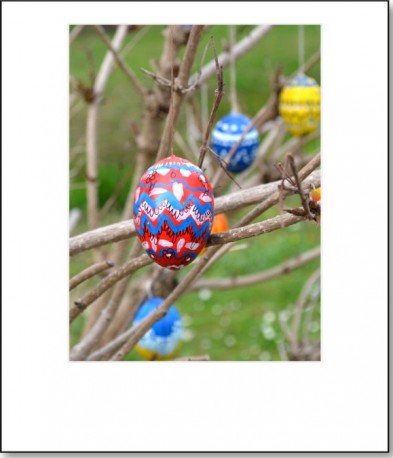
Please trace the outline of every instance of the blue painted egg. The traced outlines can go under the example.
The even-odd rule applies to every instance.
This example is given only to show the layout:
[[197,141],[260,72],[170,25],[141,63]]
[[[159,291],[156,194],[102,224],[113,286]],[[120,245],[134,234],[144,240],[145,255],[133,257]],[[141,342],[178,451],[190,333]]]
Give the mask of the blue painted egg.
[[[212,133],[211,142],[211,146],[215,153],[225,160],[232,147],[237,143],[245,129],[249,126],[251,119],[242,114],[228,114],[218,121]],[[233,173],[239,173],[245,170],[251,166],[255,160],[259,144],[259,137],[257,129],[254,126],[247,134],[233,155],[227,168],[227,170]]]
[[[135,348],[138,353],[147,360],[165,360],[173,358],[178,348],[183,329],[181,317],[176,308],[172,305],[165,316],[153,325],[139,341]],[[164,302],[164,299],[159,297],[151,297],[142,304],[135,315],[132,326],[136,325],[147,316],[149,315]]]

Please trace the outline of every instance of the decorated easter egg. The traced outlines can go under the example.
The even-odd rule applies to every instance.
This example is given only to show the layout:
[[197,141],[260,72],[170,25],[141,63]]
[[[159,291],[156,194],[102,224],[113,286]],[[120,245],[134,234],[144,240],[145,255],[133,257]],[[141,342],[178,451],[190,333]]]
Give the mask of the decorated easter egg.
[[147,170],[142,177],[135,192],[134,207],[134,223],[140,241],[147,254],[159,265],[174,270],[180,269],[189,264],[196,258],[205,245],[210,234],[214,216],[214,199],[209,181],[200,168],[185,159],[172,155],[156,163]]
[[314,212],[314,214],[319,215],[321,214],[321,187],[317,187],[319,188],[313,189],[309,192],[309,207],[312,212]]
[[[211,140],[211,146],[215,153],[225,160],[232,147],[237,144],[244,131],[251,123],[251,119],[242,114],[228,114],[218,121],[212,133]],[[227,167],[227,170],[233,173],[239,173],[245,170],[251,166],[255,160],[259,143],[259,137],[257,129],[254,127],[249,130],[231,158]]]
[[214,216],[213,224],[212,228],[211,233],[216,233],[225,231],[229,229],[229,223],[227,218],[225,214],[221,213]]
[[[217,214],[214,216],[213,225],[211,230],[211,234],[225,231],[229,229],[230,228],[228,220],[225,214],[221,213],[222,214]],[[201,255],[207,250],[205,249],[201,250]]]
[[320,87],[314,79],[303,74],[299,74],[291,80],[285,85],[280,94],[279,101],[279,113],[284,120],[290,133],[296,136],[302,136],[312,132],[318,127],[320,119]]
[[314,189],[313,189],[309,192],[311,201],[313,201],[315,204],[320,205],[321,197],[321,187],[319,187]]
[[[172,305],[169,309],[167,314],[153,325],[139,341],[135,348],[138,353],[147,360],[163,360],[173,358],[178,348],[183,329],[181,317],[176,308]],[[152,297],[145,301],[138,310],[135,315],[132,325],[135,326],[142,320],[149,315],[164,302],[164,298]]]

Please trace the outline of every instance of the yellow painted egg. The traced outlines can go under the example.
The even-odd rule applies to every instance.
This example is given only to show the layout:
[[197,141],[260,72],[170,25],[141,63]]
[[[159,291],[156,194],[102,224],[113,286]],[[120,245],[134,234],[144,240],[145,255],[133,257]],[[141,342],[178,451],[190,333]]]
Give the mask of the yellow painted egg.
[[279,113],[285,122],[288,130],[292,135],[299,136],[303,136],[312,132],[318,127],[320,120],[320,88],[318,84],[314,79],[303,74],[298,74],[284,86],[280,94],[279,101]]

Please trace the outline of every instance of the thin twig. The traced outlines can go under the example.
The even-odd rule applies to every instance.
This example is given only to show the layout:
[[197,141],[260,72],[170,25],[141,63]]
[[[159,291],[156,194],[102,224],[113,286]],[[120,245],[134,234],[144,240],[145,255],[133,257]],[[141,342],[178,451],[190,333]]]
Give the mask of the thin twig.
[[152,27],[146,25],[142,27],[137,31],[132,39],[124,48],[120,53],[119,56],[124,60],[127,55],[129,54],[136,45],[146,34],[150,29]]
[[115,186],[110,197],[108,198],[102,207],[100,211],[100,218],[104,218],[109,211],[110,211],[113,206],[118,200],[119,196],[123,190],[125,186],[130,180],[132,176],[133,175],[131,171],[130,171],[121,178]]
[[126,331],[125,331],[117,336],[106,345],[90,354],[85,360],[91,361],[95,361],[103,359],[108,359],[113,352],[117,350],[126,342],[130,335],[132,328],[130,328]]
[[[281,182],[275,191],[271,193],[268,197],[261,202],[248,213],[244,216],[241,219],[238,223],[238,226],[244,226],[248,224],[256,218],[262,214],[281,200],[289,192],[283,188]],[[320,165],[320,155],[313,158],[299,171],[298,175],[298,179],[303,181],[307,177]],[[288,179],[292,179],[290,176]]]
[[106,291],[110,288],[117,282],[123,278],[130,275],[137,270],[153,262],[148,255],[145,254],[130,260],[120,267],[115,270],[105,278],[94,288],[88,293],[80,299],[74,302],[74,306],[70,309],[70,323],[92,303]]
[[210,146],[207,146],[207,149],[217,162],[222,170],[233,183],[240,189],[242,189],[242,187],[228,170],[228,164],[225,159],[224,159],[216,153],[215,152]]
[[283,214],[264,221],[241,227],[232,229],[218,233],[211,234],[206,245],[207,246],[227,244],[227,243],[257,236],[262,234],[271,232],[281,228],[290,226],[304,220],[304,217],[287,214]]
[[125,74],[134,87],[141,96],[144,97],[146,93],[146,90],[142,83],[139,81],[135,74],[132,70],[124,61],[120,56],[118,51],[112,44],[105,31],[102,26],[96,25],[94,27],[97,32],[108,48],[111,52],[116,62],[120,68]]
[[[263,25],[253,28],[249,34],[237,43],[233,48],[233,58],[238,59],[245,54],[262,40],[272,28],[274,26],[268,25]],[[201,85],[216,73],[216,67],[214,59],[207,64],[197,73],[190,78],[190,84],[194,84],[196,80],[199,80],[199,85]],[[224,68],[230,64],[230,52],[224,52],[219,55],[218,58],[220,65]]]
[[296,75],[301,72],[306,73],[318,62],[319,62],[321,56],[320,51],[318,49],[304,65],[303,67],[301,66],[293,73],[288,77],[288,80],[292,79]]
[[230,104],[232,113],[239,113],[239,106],[237,93],[236,86],[236,63],[235,65],[236,60],[234,57],[233,49],[235,45],[236,39],[236,26],[232,24],[228,26],[229,30],[229,44],[230,50],[229,48],[230,58]]
[[292,329],[290,341],[291,351],[292,355],[296,355],[299,349],[299,345],[298,338],[301,319],[301,315],[305,305],[307,298],[310,293],[310,291],[316,282],[319,281],[320,275],[320,271],[318,268],[308,279],[305,284],[301,292],[297,303],[294,308],[294,316],[292,324]]
[[229,289],[248,286],[256,283],[260,284],[290,272],[293,270],[301,267],[320,256],[320,246],[285,261],[279,265],[262,272],[250,275],[227,278],[222,278],[218,279],[214,278],[201,279],[191,286],[191,290],[198,290],[203,288],[216,289]]
[[77,37],[83,29],[84,27],[84,25],[75,25],[71,31],[69,37],[69,44],[71,44]]
[[95,264],[87,268],[70,279],[69,289],[70,291],[83,282],[96,275],[114,266],[114,262],[107,260],[109,261],[103,261]]
[[213,49],[216,66],[217,83],[217,87],[215,91],[213,106],[205,132],[203,142],[200,148],[198,167],[202,168],[205,155],[208,148],[211,132],[219,106],[221,100],[224,93],[223,88],[224,85],[223,80],[223,72],[222,68],[219,64],[213,37],[211,37],[211,44]]
[[306,198],[304,194],[302,186],[295,164],[294,159],[292,155],[288,155],[287,157],[291,168],[300,197],[302,204],[308,218],[312,220],[314,218],[311,214],[309,206]]

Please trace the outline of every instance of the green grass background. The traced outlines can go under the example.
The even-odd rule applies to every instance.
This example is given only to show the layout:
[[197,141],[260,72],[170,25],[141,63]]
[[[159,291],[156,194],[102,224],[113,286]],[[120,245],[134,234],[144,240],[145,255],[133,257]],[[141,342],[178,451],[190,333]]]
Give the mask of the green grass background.
[[[277,279],[258,285],[224,291],[194,292],[184,296],[175,303],[183,317],[186,331],[178,356],[209,353],[213,360],[278,360],[277,342],[283,339],[278,321],[278,312],[286,310],[289,315],[306,279],[319,265],[318,259],[305,266]],[[139,122],[143,104],[124,74],[116,66],[108,80],[99,114],[98,144],[99,154],[99,200],[101,207],[111,195],[117,183],[125,176],[131,176],[134,162],[135,144],[130,127],[131,121]],[[275,26],[265,38],[246,55],[237,61],[237,91],[243,112],[252,117],[269,99],[271,77],[276,66],[281,65],[285,76],[293,73],[298,68],[298,26]],[[208,277],[224,277],[254,273],[276,265],[319,244],[320,240],[320,228],[313,223],[306,222],[246,241],[247,248],[229,253],[204,274]],[[73,233],[86,231],[86,196],[84,163],[85,147],[86,109],[83,102],[82,109],[70,121],[70,167],[77,171],[70,184],[70,208],[79,207],[84,215]],[[97,72],[107,49],[91,27],[87,26],[72,44],[70,50],[70,74],[88,85],[92,65]],[[126,59],[128,64],[148,88],[154,83],[142,74],[140,67],[151,69],[150,60],[159,58],[163,43],[162,36],[163,26],[151,26]],[[205,33],[194,68],[196,72],[200,65],[202,51],[212,35],[219,53],[228,35],[227,26],[213,26]],[[308,25],[305,29],[305,57],[307,61],[320,47],[320,26]],[[111,212],[105,216],[102,225],[118,221],[128,192],[129,180],[127,180]],[[71,258],[70,269],[71,277],[91,263],[90,253],[83,253]],[[229,82],[227,69],[223,74],[227,91],[220,106],[217,119],[229,112]],[[82,315],[71,326],[70,345],[76,344],[85,319]],[[320,339],[320,307],[314,313],[311,338]],[[84,288],[96,285],[97,279],[93,279],[76,289],[71,296],[72,301]],[[307,73],[320,83],[320,67],[319,62]],[[246,35],[253,26],[239,26],[237,32],[238,40]],[[212,101],[216,82],[213,77],[209,84],[209,100]],[[319,139],[308,145],[307,150],[315,152],[319,147]],[[125,41],[125,47],[136,35],[132,31]],[[133,351],[126,359],[141,359]],[[300,205],[295,196],[289,204]],[[275,215],[277,210],[272,210],[263,217]],[[114,30],[108,27],[107,31],[111,36]],[[208,51],[206,61],[213,57]],[[178,127],[181,132],[184,127],[181,122]]]

